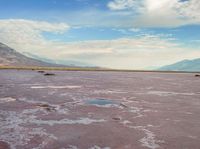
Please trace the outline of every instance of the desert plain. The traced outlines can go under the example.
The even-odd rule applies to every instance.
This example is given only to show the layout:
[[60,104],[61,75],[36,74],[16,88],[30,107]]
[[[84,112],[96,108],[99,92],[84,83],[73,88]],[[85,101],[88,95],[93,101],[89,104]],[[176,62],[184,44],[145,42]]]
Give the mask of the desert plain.
[[[1,70],[0,71],[0,149],[200,149],[200,78],[195,77],[193,73],[172,73],[150,72],[106,72],[84,71],[60,71],[14,70]],[[44,75],[44,73],[49,73],[54,75]]]

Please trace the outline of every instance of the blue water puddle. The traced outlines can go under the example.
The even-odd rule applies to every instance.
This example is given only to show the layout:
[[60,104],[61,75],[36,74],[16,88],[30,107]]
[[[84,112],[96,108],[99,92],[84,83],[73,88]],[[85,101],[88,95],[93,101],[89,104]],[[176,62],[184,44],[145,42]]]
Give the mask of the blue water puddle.
[[94,99],[88,100],[87,99],[86,104],[93,105],[98,105],[102,106],[109,105],[117,105],[119,104],[113,101],[112,100],[99,98],[100,99]]

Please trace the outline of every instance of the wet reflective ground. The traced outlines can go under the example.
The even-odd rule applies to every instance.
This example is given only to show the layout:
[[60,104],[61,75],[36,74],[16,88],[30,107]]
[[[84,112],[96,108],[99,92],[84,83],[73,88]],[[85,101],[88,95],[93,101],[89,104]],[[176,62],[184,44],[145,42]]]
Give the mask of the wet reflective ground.
[[37,71],[13,70],[0,70],[0,149],[8,149],[6,148],[20,149],[116,149],[199,149],[200,145],[200,78],[194,77],[194,74],[178,74],[138,72],[81,72],[59,71],[47,71],[44,73],[52,73],[56,75],[46,75]]

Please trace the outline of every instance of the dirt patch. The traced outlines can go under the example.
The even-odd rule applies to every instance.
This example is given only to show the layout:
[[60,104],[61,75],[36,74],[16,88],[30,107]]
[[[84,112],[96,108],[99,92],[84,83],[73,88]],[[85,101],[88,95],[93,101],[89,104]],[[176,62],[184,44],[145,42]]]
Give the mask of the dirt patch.
[[55,112],[56,110],[56,108],[50,105],[46,104],[37,104],[36,106],[40,108],[42,108],[46,110],[48,112]]
[[0,149],[10,149],[10,146],[8,145],[9,144],[3,141],[0,141]]

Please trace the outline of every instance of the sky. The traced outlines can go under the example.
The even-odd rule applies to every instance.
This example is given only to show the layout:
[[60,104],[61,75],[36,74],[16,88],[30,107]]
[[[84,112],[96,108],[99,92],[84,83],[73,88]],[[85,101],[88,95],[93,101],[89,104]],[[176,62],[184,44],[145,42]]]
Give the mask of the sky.
[[154,69],[186,59],[191,59],[200,58],[200,0],[0,0],[0,42],[4,43],[22,53],[27,53],[41,57],[51,59],[57,61],[75,61],[95,66],[122,69]]

